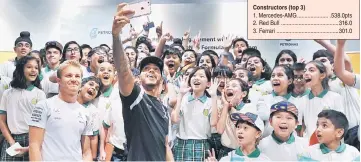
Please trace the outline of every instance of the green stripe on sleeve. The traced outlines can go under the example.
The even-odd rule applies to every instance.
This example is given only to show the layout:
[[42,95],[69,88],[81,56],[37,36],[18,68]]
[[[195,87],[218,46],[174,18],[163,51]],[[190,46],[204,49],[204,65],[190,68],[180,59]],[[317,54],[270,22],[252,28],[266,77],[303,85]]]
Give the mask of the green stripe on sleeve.
[[104,127],[106,128],[110,128],[110,125],[109,125],[103,121],[104,122],[102,122]]
[[0,114],[7,114],[7,112],[3,110],[0,110]]

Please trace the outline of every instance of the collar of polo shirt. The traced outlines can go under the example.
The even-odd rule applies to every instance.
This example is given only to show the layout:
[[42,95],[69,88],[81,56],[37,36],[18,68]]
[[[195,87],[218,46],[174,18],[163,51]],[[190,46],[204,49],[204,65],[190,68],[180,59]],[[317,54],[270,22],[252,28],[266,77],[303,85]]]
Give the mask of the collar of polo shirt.
[[[208,97],[204,94],[204,95],[198,98],[198,99],[200,102],[205,103],[206,102]],[[192,101],[197,99],[195,98],[194,97],[191,93],[188,97],[188,102],[191,102]]]
[[[274,131],[273,130],[271,137],[272,135],[272,137],[277,144],[281,144],[285,142],[283,141],[275,135]],[[292,144],[291,143],[295,142],[295,138],[293,134],[294,133],[291,133],[289,139],[286,141],[284,141],[288,144]]]
[[109,97],[113,89],[113,85],[112,84],[109,88],[104,91],[103,96],[105,97]]
[[[256,146],[256,148],[253,152],[246,156],[250,158],[255,158],[259,157],[261,152],[260,151]],[[238,147],[235,152],[235,154],[239,155],[240,156],[245,156],[240,148]]]
[[35,86],[31,84],[32,85],[27,86],[26,90],[28,91],[32,91],[33,90]]
[[[292,95],[293,94],[289,93],[283,96],[281,97],[283,97],[288,100],[289,100],[289,99]],[[273,90],[272,93],[273,97],[278,96],[280,95],[277,95]]]
[[[321,98],[322,98],[327,94],[328,90],[326,89],[325,89],[316,97]],[[309,99],[313,99],[315,97],[313,93],[311,91],[309,94]]]
[[234,108],[239,111],[244,107],[245,103],[243,101]]
[[266,78],[263,78],[258,80],[253,84],[259,85],[263,84],[266,80],[264,79]]
[[[333,150],[331,150],[324,144],[320,144],[320,148],[323,154],[326,154],[332,151]],[[345,151],[346,147],[347,146],[343,143],[341,143],[339,147],[334,151],[337,153],[341,153]]]

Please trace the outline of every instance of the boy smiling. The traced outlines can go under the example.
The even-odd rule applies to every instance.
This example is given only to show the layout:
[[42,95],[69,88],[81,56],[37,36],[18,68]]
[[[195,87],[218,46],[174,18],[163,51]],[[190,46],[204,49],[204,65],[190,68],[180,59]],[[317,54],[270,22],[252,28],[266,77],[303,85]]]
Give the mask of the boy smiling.
[[[274,130],[271,135],[261,140],[259,148],[262,152],[272,160],[279,161],[297,161],[297,154],[301,153],[307,146],[307,141],[297,136],[294,131],[298,124],[298,110],[295,105],[289,102],[285,101],[281,101],[271,106],[271,112],[269,121]],[[279,154],[279,152],[286,152],[281,157]]]

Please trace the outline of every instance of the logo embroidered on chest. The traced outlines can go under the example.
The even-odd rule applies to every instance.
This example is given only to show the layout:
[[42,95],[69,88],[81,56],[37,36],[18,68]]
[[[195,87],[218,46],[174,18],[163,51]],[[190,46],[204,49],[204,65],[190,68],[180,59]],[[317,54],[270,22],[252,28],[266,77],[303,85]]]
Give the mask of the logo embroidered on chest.
[[323,109],[323,110],[327,110],[332,109],[328,106],[324,106]]
[[9,86],[8,85],[4,85],[3,88],[5,90],[9,88]]
[[111,103],[109,101],[106,105],[106,109],[109,109],[111,105]]
[[203,111],[203,115],[207,117],[209,114],[209,109],[204,109]]
[[38,101],[38,99],[34,98],[31,100],[31,104],[35,105]]

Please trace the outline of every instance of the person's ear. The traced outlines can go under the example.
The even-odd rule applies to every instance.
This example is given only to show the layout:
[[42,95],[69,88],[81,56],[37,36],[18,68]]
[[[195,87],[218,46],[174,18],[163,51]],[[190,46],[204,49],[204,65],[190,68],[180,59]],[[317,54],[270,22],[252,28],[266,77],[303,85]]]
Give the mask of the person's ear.
[[211,82],[207,82],[207,87],[208,89],[211,85]]
[[341,138],[344,133],[344,129],[340,128],[337,128],[339,129],[336,129],[336,137]]
[[262,132],[261,131],[257,131],[257,133],[255,137],[257,138],[255,139],[259,139],[262,135]]
[[293,83],[293,79],[292,78],[288,80],[288,85],[291,85]]
[[327,77],[327,72],[322,73],[320,75],[320,79],[321,81]]
[[242,97],[243,98],[247,96],[247,91],[243,91],[241,95]]
[[61,79],[57,77],[56,80],[57,83],[59,84],[61,80]]
[[262,68],[262,73],[266,72],[265,71],[265,67]]

